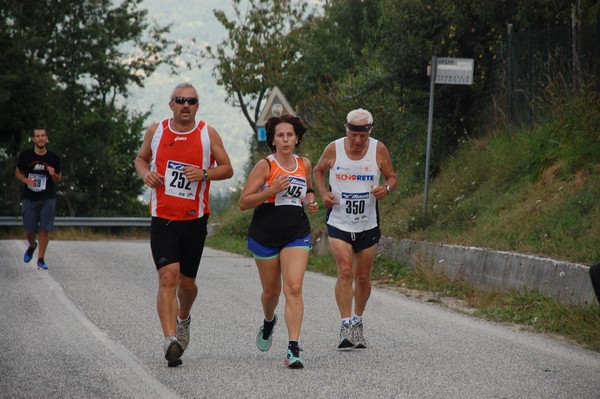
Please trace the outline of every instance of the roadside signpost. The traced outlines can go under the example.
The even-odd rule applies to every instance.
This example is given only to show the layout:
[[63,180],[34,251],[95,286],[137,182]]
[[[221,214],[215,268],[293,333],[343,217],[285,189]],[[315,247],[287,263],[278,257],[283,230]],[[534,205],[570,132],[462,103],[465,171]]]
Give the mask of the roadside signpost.
[[440,84],[472,85],[473,79],[474,59],[454,58],[439,58],[433,57],[432,65],[436,65],[435,83]]
[[431,61],[430,88],[430,94],[427,139],[425,174],[424,199],[423,212],[425,217],[427,213],[428,201],[429,170],[432,129],[434,102],[434,90],[435,84],[471,85],[473,81],[474,60],[462,58],[440,58],[433,56]]
[[271,117],[286,114],[295,115],[294,111],[281,91],[277,86],[274,86],[269,95],[266,104],[261,113],[256,123],[257,129],[257,140],[259,144],[266,142],[266,132],[265,127],[267,120]]

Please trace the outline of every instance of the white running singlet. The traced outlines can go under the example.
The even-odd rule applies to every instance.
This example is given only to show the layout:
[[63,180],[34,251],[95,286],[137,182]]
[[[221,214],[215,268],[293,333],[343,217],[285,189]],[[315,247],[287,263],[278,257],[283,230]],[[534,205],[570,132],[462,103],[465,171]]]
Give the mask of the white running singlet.
[[335,140],[336,156],[335,162],[329,173],[329,184],[334,195],[340,203],[332,208],[327,221],[328,224],[343,231],[357,233],[372,229],[377,226],[376,198],[371,193],[372,187],[378,185],[381,173],[377,163],[376,156],[377,140],[369,137],[369,146],[364,157],[358,161],[349,159],[344,148],[344,138]]

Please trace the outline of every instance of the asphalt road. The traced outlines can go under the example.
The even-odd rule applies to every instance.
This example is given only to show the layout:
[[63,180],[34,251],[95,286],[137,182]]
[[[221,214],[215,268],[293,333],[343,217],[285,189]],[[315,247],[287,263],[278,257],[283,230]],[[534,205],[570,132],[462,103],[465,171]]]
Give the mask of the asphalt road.
[[[200,293],[192,314],[191,342],[180,367],[168,368],[162,354],[162,337],[155,308],[156,275],[147,241],[52,241],[46,256],[50,271],[37,271],[35,261],[22,263],[25,241],[5,240],[0,243],[0,398],[442,398],[579,398],[600,398],[600,355],[550,338],[453,312],[434,304],[419,302],[387,290],[373,289],[365,320],[365,334],[370,348],[363,350],[341,351],[336,349],[339,330],[338,316],[333,293],[335,279],[311,273],[306,274],[304,290],[305,316],[300,344],[308,366],[302,370],[290,370],[282,366],[288,337],[283,322],[275,333],[273,347],[266,353],[258,352],[253,341],[262,318],[259,301],[260,287],[253,259],[206,248],[198,278]],[[283,321],[283,296],[277,313]]]

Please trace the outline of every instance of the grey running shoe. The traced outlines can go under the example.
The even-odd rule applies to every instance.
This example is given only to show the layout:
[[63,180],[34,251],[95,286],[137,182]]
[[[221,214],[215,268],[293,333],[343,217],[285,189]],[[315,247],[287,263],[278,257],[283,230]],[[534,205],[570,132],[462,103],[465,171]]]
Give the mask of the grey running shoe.
[[352,326],[353,332],[353,337],[354,347],[357,348],[366,348],[366,341],[364,337],[363,328],[363,324],[364,323],[360,322]]
[[176,331],[176,337],[179,342],[184,350],[186,350],[188,346],[190,339],[190,327],[191,317],[189,317],[185,320],[181,321],[177,320]]
[[164,348],[165,354],[165,358],[168,362],[170,367],[174,367],[170,365],[176,363],[181,364],[179,358],[183,355],[184,351],[182,346],[176,337],[165,337]]
[[256,343],[257,347],[260,351],[265,352],[269,350],[272,344],[272,338],[276,323],[277,323],[277,316],[275,315],[274,317],[273,328],[270,333],[266,339],[263,337],[264,325],[260,327],[256,338]]
[[340,331],[340,341],[338,347],[339,349],[350,348],[354,347],[352,328],[351,325],[342,324]]

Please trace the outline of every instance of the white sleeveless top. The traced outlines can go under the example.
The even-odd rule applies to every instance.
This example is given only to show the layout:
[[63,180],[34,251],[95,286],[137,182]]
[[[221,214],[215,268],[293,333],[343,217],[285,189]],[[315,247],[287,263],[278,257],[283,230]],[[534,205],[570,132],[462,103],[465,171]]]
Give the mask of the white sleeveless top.
[[326,223],[343,231],[357,233],[372,229],[377,226],[376,198],[371,193],[371,188],[379,183],[381,173],[377,164],[376,156],[377,140],[369,137],[369,147],[364,157],[358,161],[349,159],[344,148],[344,137],[335,141],[336,153],[335,163],[329,173],[329,184],[334,195],[340,204],[333,206]]

